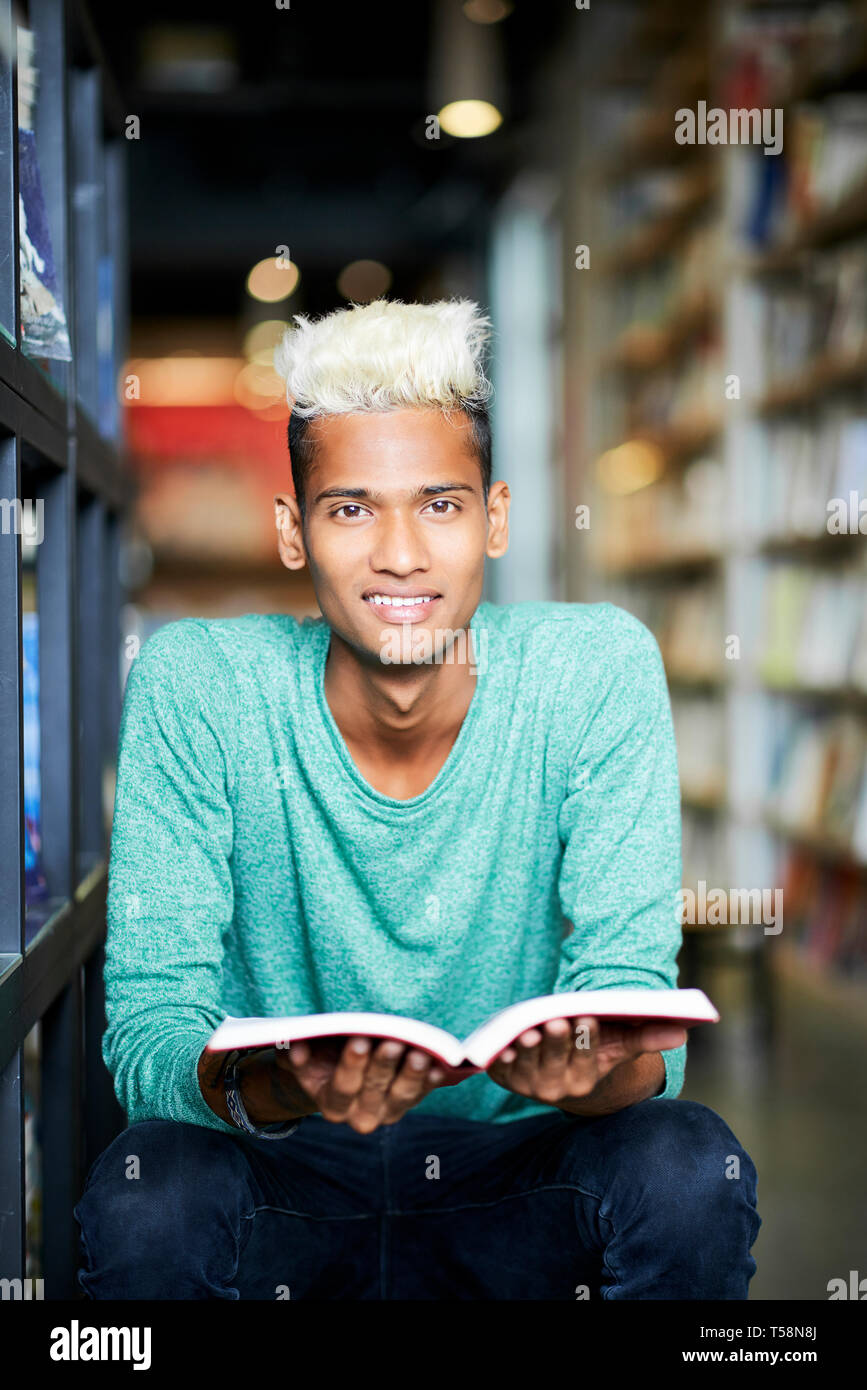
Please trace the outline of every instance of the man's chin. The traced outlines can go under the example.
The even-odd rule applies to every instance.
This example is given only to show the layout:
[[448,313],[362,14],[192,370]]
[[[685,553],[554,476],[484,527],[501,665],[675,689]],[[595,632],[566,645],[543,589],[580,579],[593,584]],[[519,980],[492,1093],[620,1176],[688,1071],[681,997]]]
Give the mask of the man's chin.
[[411,625],[383,625],[378,634],[347,632],[329,624],[332,630],[351,651],[362,665],[375,669],[404,665],[412,666],[434,657],[436,646],[432,630],[421,636],[422,630]]

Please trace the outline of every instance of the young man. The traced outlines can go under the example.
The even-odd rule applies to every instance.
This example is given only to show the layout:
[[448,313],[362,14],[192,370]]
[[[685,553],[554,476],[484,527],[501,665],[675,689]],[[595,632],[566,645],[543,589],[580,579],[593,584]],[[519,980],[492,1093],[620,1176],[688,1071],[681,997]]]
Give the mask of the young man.
[[170,622],[149,639],[131,670],[124,703],[110,869],[105,1057],[131,1125],[96,1161],[76,1212],[82,1228],[82,1286],[92,1298],[308,1298],[745,1299],[754,1269],[756,1168],[727,1125],[707,1106],[682,1100],[686,1030],[671,1025],[617,1026],[564,1018],[524,1034],[484,1072],[453,1085],[424,1053],[363,1038],[248,1054],[231,1066],[202,1050],[222,1017],[362,1009],[420,1017],[463,1037],[495,1010],[537,994],[618,986],[675,987],[679,944],[680,818],[677,764],[665,677],[656,641],[638,620],[611,604],[531,603],[499,607],[481,601],[484,561],[507,550],[509,487],[490,478],[489,385],[480,366],[489,324],[470,300],[421,305],[380,301],[310,321],[299,315],[276,355],[292,410],[289,437],[294,492],[275,498],[279,553],[289,570],[309,566],[323,618],[300,623],[284,615]]

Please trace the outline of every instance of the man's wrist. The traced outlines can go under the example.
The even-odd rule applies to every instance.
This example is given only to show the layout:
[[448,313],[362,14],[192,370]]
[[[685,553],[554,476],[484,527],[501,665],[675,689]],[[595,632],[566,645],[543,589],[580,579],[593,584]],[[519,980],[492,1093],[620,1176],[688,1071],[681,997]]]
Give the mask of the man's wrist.
[[[237,1060],[237,1085],[243,1087],[243,1107],[251,1123],[257,1126],[299,1119],[316,1112],[316,1107],[297,1086],[290,1089],[285,1084],[282,1075],[273,1063],[268,1064],[265,1057],[274,1050],[266,1048],[244,1053]],[[225,1087],[225,1074],[232,1054],[209,1053],[206,1049],[199,1057],[198,1076],[200,1091],[210,1109],[227,1124],[236,1124],[228,1106]]]
[[572,1098],[559,1103],[556,1108],[569,1115],[583,1115],[588,1117],[612,1113],[649,1098],[655,1098],[663,1092],[667,1081],[664,1059],[661,1052],[641,1054],[611,1069],[586,1096]]
[[245,1110],[251,1122],[257,1126],[299,1120],[317,1111],[316,1107],[290,1075],[278,1068],[274,1061],[274,1049],[268,1049],[256,1053],[242,1055],[236,1066],[237,1088]]
[[227,1067],[224,1080],[225,1096],[230,1118],[237,1128],[256,1137],[273,1140],[287,1138],[296,1131],[303,1117],[293,1116],[289,1121],[284,1117],[276,1121],[269,1121],[264,1124],[254,1121],[248,1113],[240,1089],[239,1059],[236,1053],[231,1059]]

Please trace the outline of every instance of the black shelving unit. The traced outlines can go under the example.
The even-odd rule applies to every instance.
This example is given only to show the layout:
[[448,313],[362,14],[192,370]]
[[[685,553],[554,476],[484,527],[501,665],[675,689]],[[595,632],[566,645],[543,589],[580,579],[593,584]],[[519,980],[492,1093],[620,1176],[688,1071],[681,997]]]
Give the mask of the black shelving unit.
[[[0,1212],[0,1278],[26,1277],[23,1044],[31,1028],[41,1022],[40,1143],[51,1169],[43,1186],[41,1269],[46,1299],[77,1297],[77,1227],[72,1214],[87,1168],[124,1122],[101,1056],[104,1010],[102,973],[107,877],[104,775],[115,759],[120,705],[120,540],[131,489],[122,443],[116,385],[128,342],[125,115],[86,8],[76,0],[31,0],[23,6],[0,0],[0,245],[0,501],[6,500],[0,531]],[[33,360],[22,347],[19,318],[19,197],[16,42],[18,24],[34,31],[39,85],[33,122],[58,282],[72,349],[71,362]],[[26,605],[38,610],[41,845],[48,899],[28,905],[25,881],[22,624]],[[24,546],[15,506],[28,501],[45,509],[39,544]]]

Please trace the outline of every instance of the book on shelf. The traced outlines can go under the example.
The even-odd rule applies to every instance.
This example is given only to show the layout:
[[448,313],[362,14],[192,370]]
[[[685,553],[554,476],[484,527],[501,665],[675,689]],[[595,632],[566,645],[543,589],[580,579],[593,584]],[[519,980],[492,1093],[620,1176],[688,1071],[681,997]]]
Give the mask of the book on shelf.
[[28,905],[48,899],[48,889],[42,862],[41,819],[40,724],[39,623],[37,612],[25,612],[22,616],[22,697],[24,776],[24,838],[25,900]]
[[795,950],[812,965],[821,967],[827,975],[867,984],[867,876],[851,869],[823,865],[802,848],[789,851],[784,864],[782,877],[787,932],[791,932]]
[[760,677],[772,686],[831,690],[857,686],[867,675],[867,614],[864,607],[867,578],[862,571],[846,569],[841,573],[806,564],[773,564],[765,585],[763,610],[762,655],[756,666]]
[[861,782],[854,818],[852,837],[852,852],[859,861],[867,865],[867,767],[865,767]]
[[845,715],[834,721],[833,734],[829,744],[826,792],[822,813],[822,828],[832,840],[852,845],[859,798],[864,776],[867,739],[864,723],[852,716]]
[[857,857],[856,839],[860,832],[865,777],[867,773],[867,731],[862,720],[848,714],[790,714],[780,720],[776,753],[772,763],[768,807],[771,817],[807,835],[814,835],[830,848],[837,847],[842,855],[849,853]]

